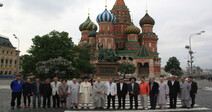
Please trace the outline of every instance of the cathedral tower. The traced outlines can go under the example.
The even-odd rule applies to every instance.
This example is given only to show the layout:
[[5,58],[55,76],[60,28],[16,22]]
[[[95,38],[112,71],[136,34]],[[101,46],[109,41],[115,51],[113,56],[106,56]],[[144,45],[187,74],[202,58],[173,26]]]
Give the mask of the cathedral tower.
[[141,46],[143,42],[145,47],[146,46],[147,47],[149,52],[150,52],[150,56],[151,55],[158,57],[157,48],[157,43],[158,39],[157,35],[153,32],[153,27],[155,23],[154,19],[153,18],[149,16],[148,11],[146,11],[146,13],[144,17],[140,20],[140,25],[142,29],[142,33],[139,36],[139,41]]
[[81,45],[84,44],[88,44],[89,43],[89,39],[88,34],[93,28],[96,32],[97,28],[97,27],[90,19],[90,14],[88,14],[88,17],[85,22],[83,22],[79,27],[80,32],[81,30],[81,39],[79,44]]
[[100,44],[99,43],[103,44],[103,48],[106,49],[115,49],[115,36],[113,30],[114,32],[114,28],[113,23],[114,23],[116,19],[114,15],[110,13],[107,9],[107,5],[106,4],[104,12],[98,15],[97,17],[97,21],[99,25],[99,31],[96,37],[96,41],[97,43],[96,45]]
[[127,36],[125,32],[125,30],[129,25],[130,27],[131,21],[129,10],[125,4],[124,0],[116,0],[115,4],[112,9],[111,12],[111,13],[115,15],[116,18],[116,22],[114,24],[114,30],[116,42],[116,49],[120,50],[124,50],[125,48],[125,44],[127,41]]

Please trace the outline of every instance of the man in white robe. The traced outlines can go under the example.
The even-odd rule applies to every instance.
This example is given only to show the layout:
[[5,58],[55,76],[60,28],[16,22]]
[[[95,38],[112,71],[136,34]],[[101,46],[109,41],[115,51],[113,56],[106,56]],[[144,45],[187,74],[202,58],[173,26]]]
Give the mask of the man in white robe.
[[88,77],[84,77],[84,83],[83,81],[80,85],[80,95],[81,99],[80,97],[80,102],[82,105],[81,109],[84,109],[84,107],[88,107],[86,108],[89,109],[89,104],[91,101],[92,92],[92,88],[91,83],[88,82],[89,78]]
[[160,77],[159,89],[158,100],[158,104],[161,109],[162,109],[166,108],[167,104],[167,97],[169,94],[169,88],[167,84],[167,83],[164,82],[164,78],[162,77]]
[[190,101],[190,94],[191,86],[186,80],[185,82],[185,77],[181,77],[180,87],[181,91],[180,95],[182,106],[182,108],[188,108],[188,110],[191,106]]
[[72,110],[73,108],[74,106],[77,110],[78,106],[79,96],[80,85],[81,84],[77,83],[77,79],[75,77],[73,80],[73,83],[70,84],[68,88],[69,98],[69,103]]
[[105,99],[106,101],[105,96],[106,90],[105,92],[106,88],[105,90],[105,84],[101,82],[101,78],[99,77],[98,77],[96,82],[94,83],[93,88],[93,103],[94,109],[101,109],[101,110],[105,108],[103,108],[105,105]]

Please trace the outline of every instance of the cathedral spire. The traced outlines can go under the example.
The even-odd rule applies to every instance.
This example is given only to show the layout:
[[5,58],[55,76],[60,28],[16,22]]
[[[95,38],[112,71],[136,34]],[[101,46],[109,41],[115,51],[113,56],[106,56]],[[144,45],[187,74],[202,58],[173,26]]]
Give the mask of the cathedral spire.
[[88,16],[90,16],[90,8],[88,8]]
[[105,0],[105,9],[107,9],[107,0]]
[[116,0],[115,6],[125,6],[125,4],[124,0]]

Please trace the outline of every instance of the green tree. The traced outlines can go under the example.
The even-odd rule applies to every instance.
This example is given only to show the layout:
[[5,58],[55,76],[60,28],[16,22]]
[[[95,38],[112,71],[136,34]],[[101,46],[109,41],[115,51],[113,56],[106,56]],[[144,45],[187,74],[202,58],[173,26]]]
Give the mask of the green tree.
[[91,47],[89,45],[85,45],[83,46],[77,46],[75,47],[76,55],[75,61],[76,65],[77,69],[78,68],[76,72],[79,74],[92,74],[96,71],[96,67],[92,64],[90,63],[90,59],[92,56],[93,55],[90,51]]
[[[72,66],[76,69],[72,71],[71,72],[72,76],[69,77],[78,77],[81,73],[85,73],[88,74],[92,73],[96,70],[95,69],[94,65],[90,64],[90,57],[91,55],[89,46],[83,47],[74,45],[74,44],[71,37],[69,37],[67,32],[63,32],[53,31],[48,34],[41,36],[35,36],[32,40],[33,44],[27,52],[28,52],[28,54],[23,56],[23,61],[22,65],[23,69],[23,74],[32,74],[36,76],[43,76],[42,72],[38,72],[36,69],[38,66],[40,62],[46,62],[51,59],[56,59],[60,57],[72,63]],[[62,69],[61,66],[60,69]]]
[[178,59],[177,58],[173,56],[174,57],[169,58],[169,59],[164,69],[165,71],[172,74],[172,75],[181,76],[182,74],[182,68],[180,67],[180,63]]
[[[74,62],[75,52],[73,49],[76,47],[72,41],[72,38],[69,37],[67,32],[63,32],[53,31],[48,34],[41,36],[35,36],[32,40],[33,44],[27,52],[29,53],[28,55],[24,55],[23,58],[23,65],[22,63],[23,70],[23,74],[27,74],[40,75],[36,70],[36,64],[39,62],[47,61],[47,60],[61,57],[69,61]],[[73,64],[74,66],[74,63]]]
[[131,74],[135,72],[136,68],[134,64],[130,64],[129,62],[124,62],[120,64],[119,67],[119,71],[122,75],[123,73],[124,79],[126,74]]

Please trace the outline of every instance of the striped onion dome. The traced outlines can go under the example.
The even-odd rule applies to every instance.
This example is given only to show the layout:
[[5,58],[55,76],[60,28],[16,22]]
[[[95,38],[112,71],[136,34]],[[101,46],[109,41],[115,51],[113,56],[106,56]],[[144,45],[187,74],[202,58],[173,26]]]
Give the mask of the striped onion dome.
[[148,24],[153,25],[155,24],[155,22],[153,18],[149,16],[148,12],[146,12],[146,15],[140,20],[140,24],[141,28],[144,24]]
[[114,15],[110,13],[106,8],[103,13],[99,14],[97,17],[97,21],[98,23],[103,22],[110,22],[114,23],[116,19]]
[[92,31],[88,33],[88,37],[96,37],[96,32],[94,28],[93,29]]
[[80,25],[79,28],[80,31],[86,30],[90,30],[90,32],[93,28],[94,25],[95,32],[97,30],[97,26],[91,21],[89,15],[87,19],[87,20]]
[[139,34],[140,33],[140,29],[133,24],[133,22],[131,22],[131,25],[126,28],[125,31],[126,34]]

